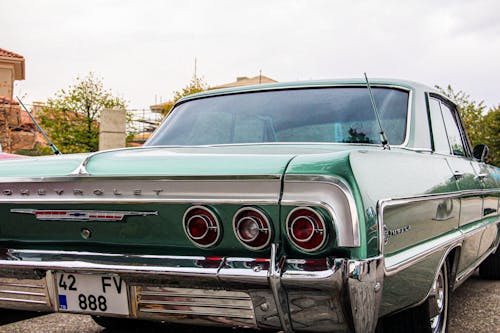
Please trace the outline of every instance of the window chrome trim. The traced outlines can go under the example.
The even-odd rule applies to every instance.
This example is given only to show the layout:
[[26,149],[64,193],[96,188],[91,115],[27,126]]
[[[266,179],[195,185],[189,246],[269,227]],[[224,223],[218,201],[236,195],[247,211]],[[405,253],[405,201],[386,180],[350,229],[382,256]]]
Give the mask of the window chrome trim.
[[[167,115],[150,137],[142,148],[169,147],[161,145],[147,145],[150,140],[155,136],[158,130],[169,117],[171,117],[175,108],[184,103],[201,99],[223,96],[264,92],[271,91],[296,90],[308,90],[312,89],[339,88],[366,87],[366,83],[354,83],[350,84],[342,83],[336,84],[326,83],[312,86],[299,86],[301,85],[282,87],[267,87],[263,89],[253,89],[245,91],[231,91],[205,96],[199,96],[192,98],[183,99],[174,105]],[[402,148],[407,146],[410,140],[411,128],[411,121],[413,114],[414,90],[415,89],[395,84],[370,83],[370,87],[400,90],[408,93],[407,113],[406,122],[405,136],[402,143],[397,145],[392,145],[389,141],[390,148]],[[226,144],[224,145],[214,145],[192,146],[176,146],[179,147],[193,147],[216,146],[227,146],[235,144]],[[377,146],[381,147],[381,143],[375,144],[359,144],[362,145]],[[326,144],[346,144],[344,143],[336,143],[332,142]],[[278,143],[289,144],[285,142],[280,142]],[[312,142],[311,143],[317,144],[320,142]]]
[[[462,143],[465,149],[464,155],[457,155],[453,154],[452,148],[450,145],[450,156],[465,157],[470,160],[474,160],[472,152],[473,152],[473,148],[467,132],[464,125],[463,120],[458,109],[458,103],[451,100],[448,97],[436,92],[426,92],[427,99],[433,98],[437,100],[449,108],[459,130]],[[446,124],[443,118],[443,122],[446,129]],[[447,135],[448,142],[449,141],[448,134]],[[442,115],[442,108],[441,113]]]

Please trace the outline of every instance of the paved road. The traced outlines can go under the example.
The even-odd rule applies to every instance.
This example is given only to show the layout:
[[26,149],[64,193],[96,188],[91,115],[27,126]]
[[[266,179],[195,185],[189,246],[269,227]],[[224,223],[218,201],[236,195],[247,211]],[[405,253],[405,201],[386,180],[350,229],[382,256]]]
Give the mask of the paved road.
[[[500,281],[481,281],[477,276],[473,276],[451,296],[450,304],[451,308],[449,333],[500,333]],[[80,315],[58,314],[41,315],[34,313],[3,310],[0,316],[0,332],[13,333],[27,332],[48,333],[113,333],[117,331],[106,330],[94,323],[89,316]],[[119,332],[126,333],[184,332],[189,333],[201,332],[206,333],[236,333],[236,330],[208,329],[181,329],[158,324],[148,324],[147,327],[131,328]]]

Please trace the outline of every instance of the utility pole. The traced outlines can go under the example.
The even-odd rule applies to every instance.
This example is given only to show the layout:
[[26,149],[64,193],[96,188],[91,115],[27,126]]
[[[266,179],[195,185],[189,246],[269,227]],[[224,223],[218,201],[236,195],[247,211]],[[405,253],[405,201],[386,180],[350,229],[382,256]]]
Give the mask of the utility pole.
[[194,63],[194,77],[196,81],[197,78],[197,59],[195,56]]

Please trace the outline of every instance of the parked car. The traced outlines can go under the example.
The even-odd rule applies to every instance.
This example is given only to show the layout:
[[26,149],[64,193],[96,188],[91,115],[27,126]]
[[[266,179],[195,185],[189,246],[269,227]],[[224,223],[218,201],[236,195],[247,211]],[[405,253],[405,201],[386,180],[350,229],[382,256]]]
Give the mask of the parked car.
[[0,151],[0,160],[5,159],[21,158],[25,157],[23,155],[19,155],[15,154],[4,153]]
[[315,82],[283,83],[209,91],[186,97],[178,102],[154,135],[141,147],[83,154],[0,161],[0,247],[0,307],[41,311],[54,311],[90,314],[101,326],[119,326],[124,318],[155,320],[193,325],[214,325],[292,331],[327,332],[446,332],[449,292],[458,287],[478,266],[481,277],[496,279],[500,277],[499,224],[500,169],[486,164],[487,146],[471,147],[455,104],[437,91],[421,84],[398,80],[372,80],[370,89],[363,80],[339,80]]

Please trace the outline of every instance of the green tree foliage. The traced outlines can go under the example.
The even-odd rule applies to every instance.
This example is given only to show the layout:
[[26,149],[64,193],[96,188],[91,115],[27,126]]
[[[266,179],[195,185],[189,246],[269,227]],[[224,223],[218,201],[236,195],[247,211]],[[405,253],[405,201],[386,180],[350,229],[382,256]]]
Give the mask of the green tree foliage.
[[436,85],[438,90],[453,101],[457,103],[460,114],[466,130],[473,146],[482,143],[482,129],[486,107],[483,101],[479,102],[479,103],[471,99],[470,96],[461,90],[457,92],[449,85],[444,89]]
[[57,92],[53,98],[49,98],[43,110],[37,115],[41,124],[57,147],[64,153],[94,152],[98,150],[99,124],[99,117],[102,110],[108,108],[117,108],[122,109],[126,107],[126,102],[121,98],[112,95],[111,91],[104,88],[103,81],[91,72],[82,78],[77,78],[75,83],[67,88]]
[[436,86],[443,94],[452,100],[457,103],[460,114],[472,144],[474,146],[480,143],[485,144],[489,147],[490,152],[487,158],[487,162],[500,167],[500,105],[487,111],[483,101],[479,102],[472,100],[469,95],[462,91],[456,92],[449,84],[446,89]]
[[163,104],[162,105],[162,112],[165,116],[168,114],[177,101],[183,97],[200,92],[207,90],[209,88],[207,83],[205,82],[203,78],[197,77],[195,74],[189,83],[189,84],[180,90],[174,92],[173,99]]
[[500,167],[500,104],[497,107],[490,109],[488,113],[484,116],[483,127],[483,143],[489,147],[490,151],[488,158],[488,162],[497,166]]

